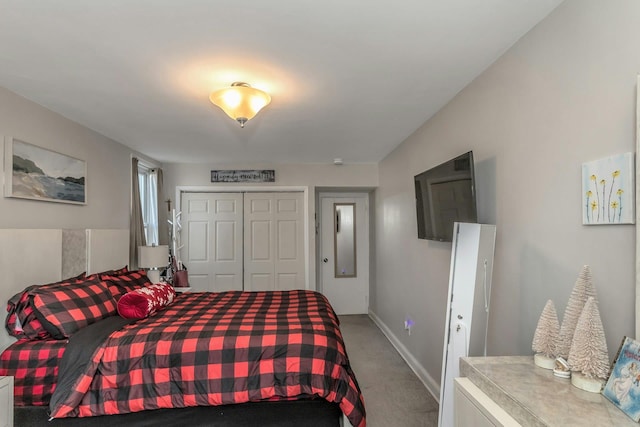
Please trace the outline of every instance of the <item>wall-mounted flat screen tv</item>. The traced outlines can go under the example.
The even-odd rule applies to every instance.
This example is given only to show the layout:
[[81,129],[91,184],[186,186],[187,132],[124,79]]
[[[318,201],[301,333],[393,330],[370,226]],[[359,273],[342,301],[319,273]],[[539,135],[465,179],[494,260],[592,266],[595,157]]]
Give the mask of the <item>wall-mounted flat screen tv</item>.
[[419,174],[414,177],[416,203],[418,238],[441,241],[452,241],[453,233],[453,222],[460,222],[477,223],[477,218],[473,153],[470,151],[457,157]]

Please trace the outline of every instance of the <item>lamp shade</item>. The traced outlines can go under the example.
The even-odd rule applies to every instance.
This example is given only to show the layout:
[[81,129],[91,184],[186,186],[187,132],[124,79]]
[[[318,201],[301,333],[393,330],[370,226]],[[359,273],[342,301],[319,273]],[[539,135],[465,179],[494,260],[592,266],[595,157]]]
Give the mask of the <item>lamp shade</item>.
[[167,245],[161,245],[159,246],[139,246],[139,253],[138,266],[142,268],[153,268],[164,267],[168,265],[168,258],[169,254]]
[[252,88],[249,84],[242,82],[234,82],[231,87],[210,93],[210,101],[215,105],[222,109],[228,116],[240,123],[241,127],[244,127],[244,123],[254,117],[260,110],[271,102],[271,98],[269,94],[256,88]]

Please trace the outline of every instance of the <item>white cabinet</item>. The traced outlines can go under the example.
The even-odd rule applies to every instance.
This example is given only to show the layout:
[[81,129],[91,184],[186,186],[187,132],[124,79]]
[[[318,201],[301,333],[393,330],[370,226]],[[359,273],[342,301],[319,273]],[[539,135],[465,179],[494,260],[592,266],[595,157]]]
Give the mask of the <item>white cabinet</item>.
[[[585,392],[577,389],[567,380],[560,379],[554,375],[552,371],[535,367],[532,356],[494,356],[492,357],[466,357],[460,359],[460,375],[464,378],[457,378],[454,383],[455,392],[454,397],[455,413],[460,413],[457,424],[451,425],[464,426],[489,425],[501,426],[582,427],[588,426],[639,427],[634,421],[601,394]],[[469,423],[469,412],[487,417],[491,424]]]
[[0,427],[13,427],[13,377],[9,376],[0,376]]
[[454,381],[454,423],[455,427],[517,427],[522,425],[515,420],[467,378],[456,378]]

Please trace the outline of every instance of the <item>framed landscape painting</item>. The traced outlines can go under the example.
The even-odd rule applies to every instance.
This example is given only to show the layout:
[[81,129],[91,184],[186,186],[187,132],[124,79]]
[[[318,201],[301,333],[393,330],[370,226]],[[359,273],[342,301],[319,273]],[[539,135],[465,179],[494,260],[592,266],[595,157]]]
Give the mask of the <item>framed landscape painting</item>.
[[53,202],[80,204],[86,204],[86,177],[87,173],[85,161],[40,147],[8,136],[5,140],[5,197],[12,197]]

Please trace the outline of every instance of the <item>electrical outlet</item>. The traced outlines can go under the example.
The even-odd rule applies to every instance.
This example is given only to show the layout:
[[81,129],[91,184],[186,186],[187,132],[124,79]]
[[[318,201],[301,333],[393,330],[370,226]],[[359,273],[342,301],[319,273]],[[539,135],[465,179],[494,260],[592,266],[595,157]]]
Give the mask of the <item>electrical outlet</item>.
[[408,335],[411,335],[411,331],[412,325],[413,327],[415,323],[414,322],[411,318],[407,316],[404,323],[404,329],[407,331]]

